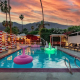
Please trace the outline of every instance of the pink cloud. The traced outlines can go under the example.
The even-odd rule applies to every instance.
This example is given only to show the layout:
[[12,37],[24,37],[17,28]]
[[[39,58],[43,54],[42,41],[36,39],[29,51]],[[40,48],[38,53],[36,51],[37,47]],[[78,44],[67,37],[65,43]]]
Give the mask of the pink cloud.
[[[80,18],[80,0],[42,0],[44,13],[45,17],[44,16],[45,21],[54,22],[61,24],[66,24],[66,26],[68,21],[68,25],[80,25],[79,20],[80,22],[79,16]],[[42,15],[41,11],[42,11],[41,7],[40,2],[39,0],[33,0],[35,1],[31,0],[27,1],[29,0],[11,0],[11,8],[12,6],[11,15],[12,21],[16,21],[16,22],[20,23],[19,15],[22,14],[24,15],[24,23],[27,24],[25,23],[30,23],[37,22],[42,20]],[[5,14],[1,13],[0,12],[0,17],[4,18],[5,20]]]

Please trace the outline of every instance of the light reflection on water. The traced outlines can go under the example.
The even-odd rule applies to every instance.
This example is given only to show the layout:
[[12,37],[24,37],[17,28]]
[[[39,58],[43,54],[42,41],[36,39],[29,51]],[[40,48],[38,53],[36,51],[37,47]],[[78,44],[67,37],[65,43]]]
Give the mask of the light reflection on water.
[[[43,50],[42,50],[39,48],[31,48],[29,47],[25,49],[26,56],[27,55],[29,55],[33,57],[33,61],[31,63],[23,65],[19,65],[14,63],[13,60],[16,56],[18,56],[22,54],[22,50],[20,50],[4,58],[0,60],[0,68],[66,68],[64,61],[64,57],[67,57],[70,61],[71,67],[73,68],[77,68],[75,64],[74,63],[74,58],[68,55],[61,51],[57,50],[53,53],[55,54],[51,53],[47,53]],[[79,64],[77,65],[80,66],[80,61],[76,60],[78,61],[75,63]],[[67,63],[68,65],[68,62]]]

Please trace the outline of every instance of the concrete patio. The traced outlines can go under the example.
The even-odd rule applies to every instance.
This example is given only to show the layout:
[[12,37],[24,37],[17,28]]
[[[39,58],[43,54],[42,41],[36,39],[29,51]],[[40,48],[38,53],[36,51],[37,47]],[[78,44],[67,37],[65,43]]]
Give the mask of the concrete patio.
[[75,74],[74,72],[72,76],[70,73],[69,73],[63,72],[65,73],[59,72],[53,72],[55,73],[51,72],[19,72],[11,73],[13,72],[9,73],[10,72],[5,73],[7,72],[3,73],[1,71],[0,76],[0,80],[80,80],[80,73],[76,72]]

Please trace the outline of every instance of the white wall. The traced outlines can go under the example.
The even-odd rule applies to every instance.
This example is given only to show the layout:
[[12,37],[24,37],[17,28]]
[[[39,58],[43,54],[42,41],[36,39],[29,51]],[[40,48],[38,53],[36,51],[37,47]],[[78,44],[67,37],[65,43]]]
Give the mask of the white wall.
[[76,35],[78,36],[69,36],[68,39],[68,43],[79,43],[80,45],[80,35]]

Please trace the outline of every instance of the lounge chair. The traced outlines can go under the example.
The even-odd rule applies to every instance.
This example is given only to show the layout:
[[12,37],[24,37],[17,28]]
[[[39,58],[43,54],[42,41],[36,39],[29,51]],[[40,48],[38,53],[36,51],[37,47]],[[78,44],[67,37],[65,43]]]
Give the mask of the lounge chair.
[[6,47],[4,47],[6,46],[2,47],[2,51],[5,50],[6,52]]
[[74,50],[77,49],[77,52],[80,48],[80,44],[74,48]]
[[64,46],[64,48],[69,48],[70,47],[72,43],[71,42],[68,46]]
[[78,45],[75,43],[71,43],[73,44],[69,46],[69,49],[74,49],[75,51],[75,47]]

